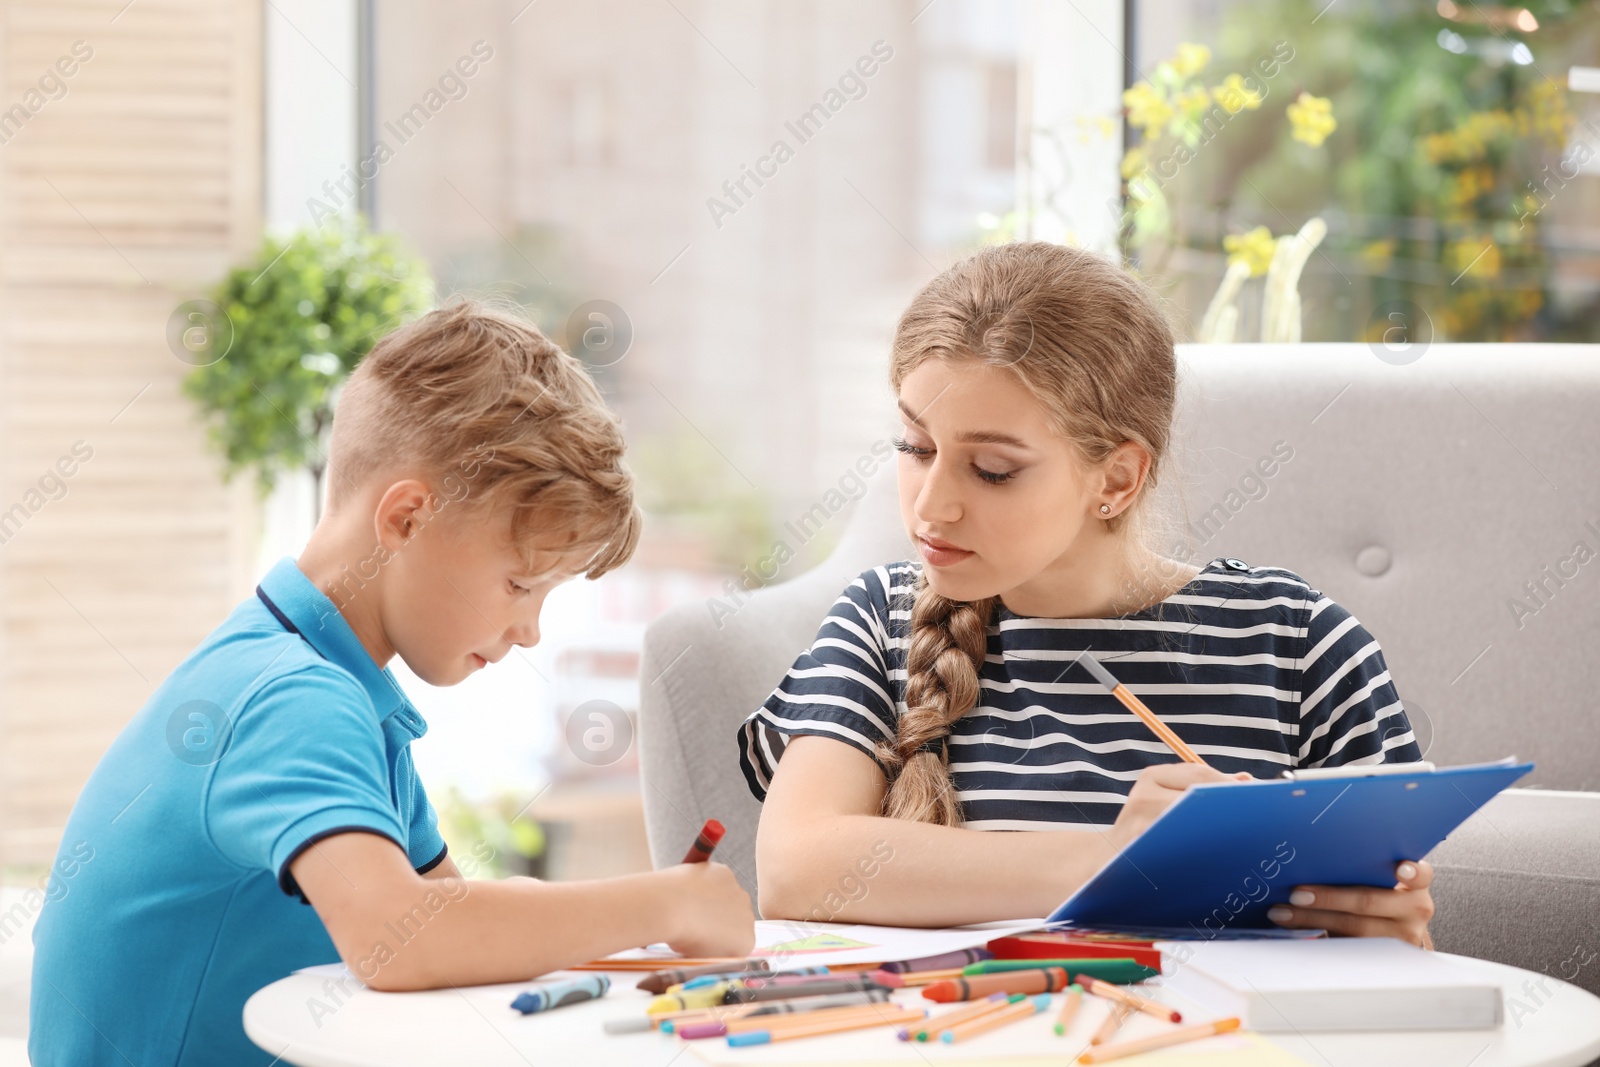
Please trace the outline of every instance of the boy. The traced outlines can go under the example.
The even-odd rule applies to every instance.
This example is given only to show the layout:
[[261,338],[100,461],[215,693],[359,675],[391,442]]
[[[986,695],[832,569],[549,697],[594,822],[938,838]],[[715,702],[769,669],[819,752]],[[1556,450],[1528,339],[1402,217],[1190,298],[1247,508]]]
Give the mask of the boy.
[[29,1054],[35,1066],[268,1064],[273,1057],[245,1038],[240,1011],[251,993],[300,967],[342,959],[368,987],[389,991],[520,980],[626,948],[664,940],[689,955],[743,956],[754,944],[751,903],[726,867],[711,862],[586,883],[546,883],[527,878],[466,882],[446,850],[408,748],[427,728],[384,666],[395,654],[429,684],[452,685],[518,647],[537,644],[539,609],[549,590],[580,573],[595,579],[630,558],[640,532],[620,427],[580,365],[524,322],[468,302],[437,310],[382,340],[352,374],[340,400],[330,447],[328,509],[298,560],[285,559],[169,677],[113,743],[76,803],[61,844],[60,877],[36,925]]

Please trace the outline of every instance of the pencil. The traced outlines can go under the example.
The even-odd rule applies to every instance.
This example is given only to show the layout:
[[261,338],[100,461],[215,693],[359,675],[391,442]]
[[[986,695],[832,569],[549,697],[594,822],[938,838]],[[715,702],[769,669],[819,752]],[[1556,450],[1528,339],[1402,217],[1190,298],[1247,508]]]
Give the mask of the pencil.
[[925,1009],[890,1010],[892,1005],[884,1004],[885,1011],[882,1015],[870,1017],[859,1017],[811,1026],[792,1026],[775,1030],[758,1030],[728,1035],[727,1042],[730,1047],[739,1047],[769,1043],[784,1040],[817,1036],[851,1030],[906,1023],[926,1017]]
[[1085,974],[1076,974],[1072,978],[1089,992],[1101,997],[1122,1003],[1133,1009],[1173,1023],[1178,1023],[1182,1021],[1181,1013],[1169,1006],[1134,993],[1122,986],[1112,984]]
[[1102,1047],[1089,1049],[1079,1057],[1078,1063],[1092,1064],[1202,1039],[1209,1036],[1237,1030],[1240,1025],[1240,1019],[1230,1017],[1209,1023],[1197,1025]]
[[1113,1002],[1110,1006],[1110,1012],[1091,1038],[1090,1045],[1100,1045],[1107,1041],[1121,1026],[1128,1016],[1132,1015],[1134,1010],[1131,1006],[1121,1002]]
[[1049,993],[1044,993],[1010,1004],[1003,1008],[949,1028],[940,1035],[943,1043],[954,1043],[1000,1027],[1042,1012],[1049,1004]]
[[1150,730],[1165,743],[1185,762],[1204,764],[1203,760],[1175,733],[1164,723],[1137,697],[1120,682],[1095,658],[1086,651],[1079,656],[1078,661],[1128,709],[1141,719]]
[[1063,1036],[1073,1020],[1082,1003],[1084,991],[1080,985],[1074,983],[1068,987],[1065,994],[1063,1004],[1054,1026],[1054,1031],[1057,1036]]
[[705,822],[703,827],[682,861],[685,864],[707,862],[725,833],[725,826],[715,819],[710,819]]
[[810,1028],[860,1017],[876,1020],[885,1015],[896,1014],[909,1010],[891,1002],[883,1002],[828,1008],[812,1012],[756,1017],[748,1017],[730,1021],[726,1025],[729,1033],[763,1030],[778,1031],[798,1027]]
[[964,1007],[945,1012],[931,1018],[928,1026],[915,1030],[901,1030],[905,1040],[927,1041],[936,1039],[943,1031],[955,1025],[998,1009],[1023,998],[1022,994],[1008,995],[1002,992],[996,992],[980,1001],[970,1003]]

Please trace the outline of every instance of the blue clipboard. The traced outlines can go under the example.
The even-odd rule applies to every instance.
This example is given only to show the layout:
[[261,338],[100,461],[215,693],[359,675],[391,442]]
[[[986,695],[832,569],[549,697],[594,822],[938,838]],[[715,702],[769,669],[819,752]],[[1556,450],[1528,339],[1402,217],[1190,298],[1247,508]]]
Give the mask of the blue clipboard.
[[1362,775],[1363,767],[1350,767],[1350,777],[1222,783],[1191,787],[1128,846],[1052,913],[1047,923],[1107,929],[1160,929],[1209,939],[1248,929],[1283,929],[1266,918],[1269,907],[1286,902],[1294,886],[1307,884],[1393,886],[1395,864],[1421,858],[1495,795],[1529,772],[1534,764],[1509,761],[1403,773]]

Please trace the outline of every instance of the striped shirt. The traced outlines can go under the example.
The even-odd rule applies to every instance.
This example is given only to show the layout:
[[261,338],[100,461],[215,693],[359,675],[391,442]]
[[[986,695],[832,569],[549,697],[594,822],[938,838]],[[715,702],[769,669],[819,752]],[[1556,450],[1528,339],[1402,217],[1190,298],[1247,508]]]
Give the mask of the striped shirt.
[[[1114,822],[1140,770],[1177,757],[1074,660],[1088,649],[1213,768],[1275,778],[1285,769],[1420,760],[1421,756],[1378,643],[1350,613],[1291,571],[1217,557],[1173,595],[1140,611],[1113,618],[1042,618],[1019,616],[1000,603],[989,625],[979,702],[953,725],[948,742],[949,766],[966,828],[992,830],[1040,830]],[[875,746],[894,737],[905,696],[910,606],[921,563],[901,562],[868,570],[852,581],[830,610],[812,647],[800,655],[773,694],[740,725],[740,766],[755,797],[763,799],[789,736],[812,735],[836,738],[876,759]]]

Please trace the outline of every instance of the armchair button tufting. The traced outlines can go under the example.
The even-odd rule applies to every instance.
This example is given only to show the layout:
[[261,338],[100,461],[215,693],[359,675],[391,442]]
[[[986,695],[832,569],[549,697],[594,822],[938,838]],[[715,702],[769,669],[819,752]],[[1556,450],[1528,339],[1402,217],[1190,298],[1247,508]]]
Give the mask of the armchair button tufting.
[[1390,552],[1381,546],[1371,545],[1361,550],[1358,554],[1355,561],[1356,569],[1363,574],[1372,577],[1380,576],[1388,571],[1392,564],[1392,558]]

